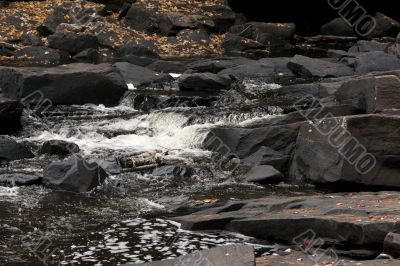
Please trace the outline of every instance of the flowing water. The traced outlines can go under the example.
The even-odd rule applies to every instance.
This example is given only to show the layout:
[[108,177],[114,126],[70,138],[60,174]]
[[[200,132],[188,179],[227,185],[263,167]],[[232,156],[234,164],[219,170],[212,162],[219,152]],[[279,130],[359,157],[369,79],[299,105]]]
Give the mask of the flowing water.
[[[0,187],[0,265],[70,265],[74,264],[93,265],[112,265],[130,262],[140,262],[171,258],[200,249],[233,243],[247,243],[256,245],[258,253],[271,252],[277,247],[272,243],[261,243],[257,240],[224,232],[188,232],[180,229],[178,224],[171,221],[171,217],[231,200],[253,198],[275,193],[291,195],[305,193],[303,188],[288,185],[262,187],[241,181],[230,173],[218,170],[212,163],[212,152],[201,149],[201,142],[209,128],[222,125],[229,126],[247,125],[260,119],[268,119],[282,110],[276,107],[261,108],[257,107],[245,108],[234,105],[215,104],[212,108],[199,106],[156,109],[148,113],[136,110],[126,100],[124,105],[111,108],[91,105],[53,107],[38,116],[26,110],[24,114],[24,129],[14,138],[29,145],[36,152],[44,141],[54,139],[66,140],[78,144],[81,150],[79,155],[88,158],[123,157],[144,152],[153,152],[162,155],[164,161],[177,161],[181,165],[193,165],[200,179],[177,177],[156,177],[147,172],[129,172],[109,177],[103,186],[89,193],[80,194],[48,189],[41,186],[11,187]],[[16,161],[0,167],[0,174],[24,173],[41,176],[46,165],[60,159],[56,156],[40,155],[33,159]]]

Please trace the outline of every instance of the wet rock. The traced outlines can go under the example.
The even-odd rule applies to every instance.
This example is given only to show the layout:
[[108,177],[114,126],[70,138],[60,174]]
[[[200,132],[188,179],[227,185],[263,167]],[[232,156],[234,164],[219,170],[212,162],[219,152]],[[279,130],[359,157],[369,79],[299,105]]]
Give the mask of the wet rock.
[[296,28],[296,25],[292,23],[275,23],[253,22],[249,22],[242,25],[236,25],[230,28],[229,33],[236,34],[240,36],[251,40],[256,41],[264,45],[275,45],[285,43],[289,41],[295,32]]
[[42,177],[20,173],[14,173],[12,174],[0,174],[0,185],[10,187],[19,186],[40,185],[42,181]]
[[107,64],[94,65],[90,64],[78,63],[47,68],[31,67],[20,68],[4,67],[0,67],[0,85],[5,95],[11,98],[24,98],[24,102],[36,104],[45,100],[53,105],[63,105],[91,103],[96,104],[114,105],[118,103],[120,99],[127,89],[126,83],[118,73],[114,73],[111,65]]
[[0,96],[0,134],[7,134],[20,129],[21,127],[21,118],[22,110],[23,108],[21,104],[18,100],[14,100],[2,97],[0,93]]
[[135,264],[141,266],[174,266],[197,265],[203,265],[234,266],[254,266],[255,264],[254,247],[247,245],[241,245],[238,244],[234,245],[230,245],[213,248],[199,251],[183,256],[179,257],[176,259],[172,259],[160,261],[156,261],[142,264],[143,263]]
[[400,109],[400,80],[397,76],[391,75],[386,76],[356,78],[346,82],[336,91],[336,99],[341,103],[347,103],[351,104],[355,107],[368,113],[379,113],[386,109]]
[[244,162],[252,167],[261,166],[271,166],[277,169],[277,170],[287,172],[288,169],[287,166],[289,162],[290,158],[290,156],[285,154],[281,152],[278,152],[274,150],[269,147],[261,146],[257,151],[253,153],[249,156],[243,159],[243,163]]
[[327,183],[340,182],[349,182],[355,184],[395,187],[400,187],[398,176],[400,172],[399,166],[400,153],[398,148],[400,144],[400,138],[397,132],[400,126],[400,118],[393,116],[367,115],[320,119],[314,123],[304,124],[301,128],[297,139],[296,148],[290,170],[290,177],[294,179],[307,179],[317,182]]
[[195,72],[202,72],[200,73],[208,72],[216,74],[221,71],[225,69],[235,67],[241,65],[253,63],[256,61],[242,57],[220,57],[215,59],[210,59],[198,60],[191,63],[188,66],[189,69]]
[[355,70],[356,74],[365,74],[376,71],[384,71],[395,70],[400,69],[400,59],[393,55],[378,51],[374,52],[362,53],[356,56],[355,63]]
[[74,54],[78,53],[90,48],[97,49],[99,45],[98,39],[96,36],[89,34],[77,34],[69,32],[59,32],[48,37],[48,43],[49,47],[69,52],[69,53]]
[[277,96],[279,97],[283,97],[289,99],[295,99],[296,101],[299,99],[303,99],[307,97],[313,97],[318,98],[319,96],[319,85],[315,83],[311,83],[309,84],[297,84],[285,86],[282,87],[277,90]]
[[154,71],[161,73],[182,73],[186,71],[187,70],[187,66],[183,63],[178,61],[173,61],[157,60],[146,67]]
[[263,183],[267,183],[269,184],[273,183],[277,183],[284,180],[283,179],[284,177],[282,173],[277,170],[272,166],[268,165],[262,165],[254,167],[251,170],[244,175],[245,180],[249,182]]
[[289,69],[290,69],[295,73],[301,76],[310,78],[315,77],[323,78],[326,77],[337,77],[350,75],[354,74],[354,71],[346,65],[332,62],[326,60],[311,58],[299,55],[294,56],[287,65]]
[[14,56],[21,59],[20,65],[25,66],[34,65],[32,66],[43,65],[58,65],[63,64],[69,62],[70,58],[69,54],[67,52],[45,47],[39,46],[32,46],[30,47],[25,47],[16,51],[14,54]]
[[360,40],[353,46],[349,49],[349,52],[352,53],[360,53],[369,52],[380,51],[382,52],[386,51],[389,45],[389,43],[374,41],[376,40],[367,41],[369,40]]
[[268,82],[275,82],[279,75],[283,78],[287,78],[294,77],[294,74],[286,67],[289,61],[289,58],[284,57],[280,58],[266,58],[258,60],[258,61],[229,68],[222,70],[217,74],[225,78],[232,77],[239,80],[246,78],[250,79],[253,78],[259,79]]
[[93,48],[89,48],[80,52],[71,58],[76,61],[79,62],[91,63],[95,63],[99,61],[100,56],[97,50]]
[[163,166],[155,168],[152,173],[153,176],[170,177],[190,177],[192,176],[194,172],[193,168],[185,166],[180,166],[166,165],[168,166]]
[[0,136],[0,161],[8,161],[19,160],[27,158],[33,158],[34,156],[32,152],[26,147],[24,145],[17,142],[10,137],[6,136]]
[[349,37],[353,36],[357,36],[352,27],[342,18],[336,18],[321,27],[321,33],[325,35],[344,36],[349,36]]
[[[227,230],[262,239],[287,243],[302,247],[306,241],[311,242],[322,240],[327,245],[345,245],[350,246],[374,245],[378,246],[383,244],[385,236],[389,233],[400,229],[397,220],[399,215],[397,204],[392,200],[400,196],[398,192],[388,192],[372,193],[365,193],[314,195],[287,198],[286,196],[272,196],[244,201],[234,201],[223,206],[202,211],[190,215],[173,218],[182,224],[182,228],[190,230]],[[375,204],[379,199],[379,205]]]
[[113,68],[115,72],[120,74],[123,78],[127,84],[133,84],[134,87],[140,87],[171,81],[172,77],[167,74],[158,73],[146,68],[125,62],[120,62],[113,65]]
[[163,14],[160,19],[159,23],[159,27],[162,34],[167,35],[176,35],[180,31],[186,29],[194,29],[207,28],[211,28],[215,26],[213,21],[206,17],[201,16],[193,14],[194,15],[187,15],[176,13],[171,13],[169,14]]
[[231,82],[227,79],[222,78],[215,74],[211,73],[196,73],[194,74],[186,74],[182,75],[179,79],[179,86],[180,90],[185,91],[217,91],[224,90],[228,89]]
[[43,154],[58,155],[62,155],[64,156],[69,154],[78,153],[80,150],[78,145],[74,143],[61,140],[49,140],[44,143],[41,148],[40,153]]
[[117,175],[121,173],[122,169],[122,167],[118,159],[119,158],[111,157],[105,157],[107,158],[91,159],[87,161],[90,163],[95,163],[97,164],[110,175]]
[[75,192],[87,192],[101,185],[108,176],[108,174],[98,164],[94,163],[90,163],[78,157],[74,156],[64,161],[52,163],[45,169],[44,174],[43,183],[47,186],[52,188]]
[[390,232],[390,233],[387,234],[384,240],[384,247],[383,251],[384,253],[389,255],[394,258],[400,258],[400,234]]

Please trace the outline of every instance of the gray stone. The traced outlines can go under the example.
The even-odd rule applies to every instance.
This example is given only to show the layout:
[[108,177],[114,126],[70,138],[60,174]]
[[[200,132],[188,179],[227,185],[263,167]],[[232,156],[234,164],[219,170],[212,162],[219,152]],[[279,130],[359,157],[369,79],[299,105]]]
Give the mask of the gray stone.
[[394,258],[400,258],[400,234],[390,232],[390,233],[387,234],[384,240],[384,247],[383,252],[393,257]]
[[27,158],[33,158],[34,156],[32,152],[26,147],[22,144],[18,143],[10,137],[6,136],[0,136],[0,161],[8,161],[19,160]]
[[268,165],[259,165],[261,166],[256,166],[254,167],[248,172],[244,175],[245,180],[249,182],[266,183],[270,184],[272,183],[276,183],[282,181],[283,181],[283,174],[277,170],[272,166]]
[[180,77],[178,81],[180,90],[185,91],[216,91],[225,90],[229,88],[231,82],[230,79],[221,78],[221,77],[215,74],[211,73],[195,73],[193,74],[185,74]]
[[393,55],[380,51],[364,53],[362,53],[356,56],[355,65],[355,70],[356,74],[366,74],[371,72],[380,71],[387,71],[400,69],[400,59]]

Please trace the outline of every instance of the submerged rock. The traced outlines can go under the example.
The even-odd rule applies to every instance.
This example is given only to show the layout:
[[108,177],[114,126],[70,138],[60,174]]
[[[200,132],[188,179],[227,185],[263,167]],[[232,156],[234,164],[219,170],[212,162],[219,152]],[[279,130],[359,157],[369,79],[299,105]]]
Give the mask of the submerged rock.
[[79,152],[79,150],[80,150],[78,145],[74,143],[61,140],[49,140],[44,143],[41,148],[40,152],[41,154],[60,155],[66,155]]
[[7,134],[20,129],[21,127],[21,122],[22,106],[18,100],[14,100],[6,98],[0,96],[0,134]]
[[43,183],[51,188],[75,192],[87,192],[101,185],[108,176],[104,169],[100,167],[97,163],[90,163],[76,156],[73,156],[64,161],[52,163],[45,169],[44,174]]
[[32,152],[26,147],[24,145],[17,142],[10,137],[8,136],[0,136],[0,161],[8,161],[19,160],[27,158],[33,158],[34,156]]
[[144,263],[134,264],[140,266],[181,266],[198,265],[233,266],[255,266],[255,261],[254,248],[249,245],[244,245],[237,244],[231,245],[224,246],[198,251],[196,251],[193,253],[173,259]]

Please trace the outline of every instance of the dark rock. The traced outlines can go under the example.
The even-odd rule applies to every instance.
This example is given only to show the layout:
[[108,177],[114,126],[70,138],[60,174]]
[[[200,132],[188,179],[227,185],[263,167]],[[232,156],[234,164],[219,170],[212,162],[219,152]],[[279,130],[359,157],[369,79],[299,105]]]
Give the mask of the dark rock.
[[309,78],[316,77],[322,78],[327,77],[336,77],[352,75],[354,74],[354,71],[346,65],[332,62],[326,60],[311,58],[299,55],[294,56],[287,65],[289,69],[290,69],[295,73],[301,76]]
[[353,46],[349,49],[349,52],[352,53],[357,53],[372,52],[379,51],[383,52],[386,51],[390,43],[380,42],[373,40],[370,41],[366,40],[360,40]]
[[61,140],[49,140],[44,143],[41,148],[40,153],[42,154],[59,155],[63,155],[63,156],[75,153],[78,153],[80,150],[78,145],[74,143]]
[[379,51],[374,52],[362,53],[356,56],[355,63],[355,70],[356,74],[365,74],[376,71],[384,71],[395,70],[400,69],[400,59],[393,55],[392,55]]
[[222,246],[214,248],[197,251],[193,253],[173,259],[144,263],[134,264],[140,266],[175,266],[198,265],[207,265],[230,266],[254,266],[255,264],[254,248],[249,245],[242,245],[237,244],[233,245]]
[[134,3],[130,8],[125,17],[125,21],[131,26],[138,30],[145,30],[146,32],[153,33],[158,30],[158,22],[159,18],[150,10],[146,9],[146,8],[143,4],[139,3]]
[[383,251],[384,253],[389,255],[394,258],[400,258],[400,234],[390,232],[390,233],[387,234],[384,240],[384,247]]
[[18,58],[22,58],[20,65],[26,66],[33,65],[35,66],[40,65],[58,65],[66,63],[70,60],[70,56],[67,52],[45,47],[39,46],[35,46],[31,47],[25,47],[15,52],[14,56]]
[[74,61],[90,63],[95,63],[99,61],[100,56],[97,50],[93,48],[89,48],[87,49],[82,51],[72,57]]
[[61,4],[56,4],[54,7],[53,11],[45,20],[38,30],[39,30],[39,32],[42,36],[46,36],[55,33],[58,25],[62,23],[72,23],[70,16],[68,16],[69,11],[72,7],[70,3],[63,3]]
[[118,159],[114,157],[105,157],[107,158],[91,159],[87,161],[90,163],[95,163],[97,164],[110,175],[117,175],[121,173],[122,169],[122,167]]
[[215,74],[211,73],[195,73],[193,74],[186,74],[182,75],[179,79],[179,86],[180,90],[185,91],[216,91],[225,90],[229,88],[230,84],[230,80],[222,78]]
[[283,43],[287,43],[291,39],[294,34],[296,29],[296,25],[292,23],[275,23],[253,22],[249,22],[242,25],[236,25],[230,28],[229,33],[238,35],[247,39],[253,40],[258,42],[264,45],[278,45]]
[[153,176],[172,177],[190,177],[192,176],[194,172],[192,168],[191,167],[183,166],[177,166],[169,165],[167,166],[163,166],[155,168],[152,173]]
[[56,162],[51,164],[45,169],[43,181],[44,184],[52,188],[75,192],[87,192],[101,185],[108,176],[108,175],[98,164],[94,163],[90,163],[80,158],[74,156],[64,161]]
[[8,43],[2,42],[0,42],[0,56],[10,56],[14,55],[14,52],[16,49],[13,45]]
[[16,142],[16,141],[11,138],[7,136],[0,136],[0,161],[8,161],[19,160],[27,158],[33,158],[34,156],[32,152],[26,147],[22,144]]
[[286,98],[287,99],[303,99],[306,97],[319,97],[319,85],[315,83],[311,83],[309,84],[299,84],[284,86],[278,89],[277,92],[277,96]]
[[195,72],[202,72],[200,73],[208,72],[216,74],[221,71],[225,69],[235,67],[241,65],[252,63],[256,62],[253,60],[242,57],[218,57],[220,58],[212,59],[207,59],[195,61],[189,64],[188,67],[191,70]]
[[162,34],[167,35],[176,35],[180,31],[186,29],[191,29],[210,28],[214,27],[213,21],[205,17],[198,15],[187,15],[175,13],[171,13],[169,14],[165,14],[161,16],[159,23],[159,27]]
[[49,47],[57,49],[66,51],[70,53],[75,54],[83,51],[90,48],[97,49],[99,45],[98,39],[96,36],[89,34],[78,34],[67,32],[57,33],[50,36],[48,38]]
[[283,174],[277,170],[272,166],[268,165],[259,165],[261,166],[256,166],[254,167],[248,172],[244,175],[245,180],[249,182],[266,183],[270,184],[273,183],[277,183],[281,181],[283,181]]
[[[399,216],[398,204],[392,200],[400,196],[398,192],[383,192],[381,193],[364,193],[340,194],[312,195],[288,198],[284,196],[274,196],[244,201],[234,201],[223,206],[202,211],[190,215],[173,218],[182,224],[182,229],[193,230],[227,230],[262,239],[290,243],[299,247],[304,247],[304,243],[316,241],[321,241],[327,245],[367,246],[382,245],[386,234],[390,232],[398,231],[399,227],[397,220]],[[375,204],[379,200],[379,205]],[[381,219],[378,217],[386,217]]]
[[375,16],[376,26],[369,36],[374,37],[386,37],[390,36],[395,38],[400,31],[400,23],[397,21],[383,14],[378,12]]
[[186,71],[187,70],[187,66],[183,63],[178,61],[173,61],[157,60],[146,67],[154,71],[161,73],[182,73]]
[[400,172],[398,165],[400,161],[400,153],[398,147],[400,143],[400,138],[397,132],[400,126],[400,118],[393,116],[369,115],[361,115],[336,118],[328,118],[319,120],[313,123],[304,124],[301,128],[297,140],[296,147],[290,171],[290,177],[294,179],[308,179],[315,182],[328,183],[341,181],[356,184],[395,187],[400,187],[398,176]]
[[321,27],[321,33],[325,35],[343,36],[347,36],[351,37],[352,36],[356,36],[356,34],[350,24],[347,22],[342,18],[336,18]]
[[0,95],[0,134],[7,134],[20,129],[21,127],[21,122],[22,106],[18,100],[13,100],[5,98]]
[[200,29],[194,30],[186,29],[178,32],[177,37],[184,40],[197,42],[200,43],[207,43],[210,41],[210,37],[206,30]]
[[135,87],[141,87],[153,84],[161,83],[171,81],[172,79],[171,75],[158,73],[146,68],[131,64],[124,62],[120,62],[113,65],[113,68],[115,72],[120,74],[123,78],[127,84],[131,84]]
[[21,41],[23,45],[30,46],[42,46],[43,44],[43,43],[40,37],[35,34],[30,32],[26,32],[21,35]]
[[13,173],[11,174],[0,174],[0,185],[10,187],[19,186],[40,185],[42,181],[42,177],[20,173]]
[[94,65],[90,64],[78,63],[49,68],[28,67],[24,68],[0,67],[0,85],[5,95],[11,98],[24,98],[25,103],[35,103],[46,101],[54,105],[63,105],[91,103],[95,104],[116,105],[127,89],[126,83],[118,73],[114,73],[111,65],[107,64]]
[[126,55],[118,59],[118,61],[121,62],[126,62],[142,67],[146,67],[151,64],[157,61],[157,59],[155,59],[143,56],[131,55]]
[[206,6],[202,9],[206,12],[210,12],[212,15],[211,19],[214,23],[215,26],[212,30],[218,33],[224,33],[228,31],[230,27],[234,25],[237,19],[236,15],[228,5],[214,5],[210,6]]
[[125,56],[135,55],[136,56],[145,57],[153,59],[160,59],[160,56],[152,49],[144,45],[140,45],[128,43],[128,44],[118,48],[116,51],[116,56],[121,58]]
[[256,41],[240,36],[236,34],[227,34],[223,43],[223,47],[228,54],[231,53],[243,52],[249,50],[264,50],[268,47]]
[[336,92],[336,98],[340,103],[344,104],[346,103],[351,104],[358,109],[362,110],[366,113],[379,113],[386,109],[400,109],[400,80],[397,76],[391,75],[386,76],[370,77],[362,77],[345,82]]
[[287,171],[287,166],[289,162],[290,158],[290,156],[285,154],[281,152],[278,152],[268,147],[262,146],[257,150],[257,151],[242,160],[246,163],[246,164],[252,166],[250,167],[255,167],[260,165],[263,166],[265,165],[274,167],[280,171]]
[[259,79],[268,82],[275,82],[279,78],[288,78],[296,76],[287,68],[288,61],[289,63],[289,58],[282,57],[284,58],[266,58],[258,60],[258,61],[229,68],[223,70],[218,73],[219,76],[226,78],[233,77],[239,80],[247,78]]

